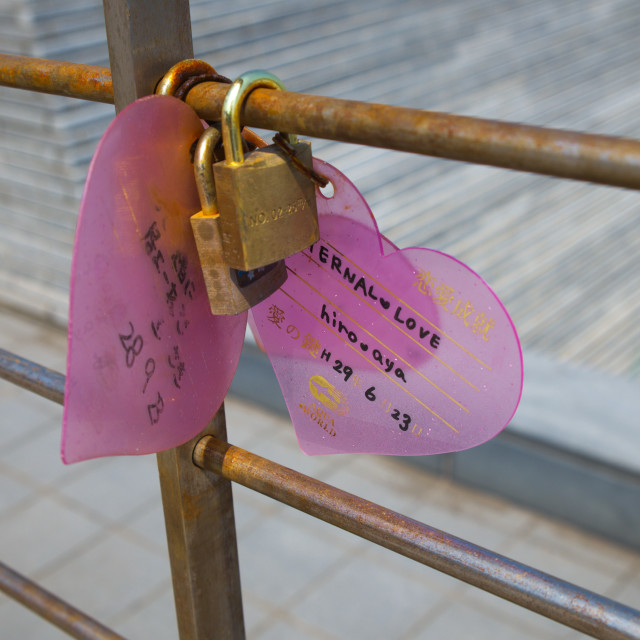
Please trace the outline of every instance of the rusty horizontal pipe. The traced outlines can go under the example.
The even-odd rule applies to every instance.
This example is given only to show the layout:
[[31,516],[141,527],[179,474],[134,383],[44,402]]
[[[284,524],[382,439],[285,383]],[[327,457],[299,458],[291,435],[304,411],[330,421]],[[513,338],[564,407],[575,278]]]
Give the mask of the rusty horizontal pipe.
[[0,563],[0,590],[69,635],[80,640],[126,640],[122,637],[97,621],[1,562]]
[[[640,141],[610,136],[596,135],[510,123],[415,109],[264,89],[255,89],[248,98],[243,113],[243,123],[252,126],[293,132],[322,138],[536,173],[636,189],[640,189]],[[218,120],[227,85],[215,83],[204,83],[191,89],[185,101],[203,118]]]
[[[438,157],[640,190],[640,141],[610,136],[596,135],[392,106],[296,93],[256,89],[247,99],[243,112],[243,124],[324,138]],[[114,102],[110,71],[104,68],[0,54],[0,85],[45,92],[104,102]],[[223,101],[228,89],[226,84],[207,82],[194,86],[188,93],[186,100],[202,118],[219,120]]]
[[0,54],[0,85],[40,92],[65,96],[106,103],[113,103],[113,88],[110,69],[106,67],[86,65],[6,54]]
[[640,612],[406,517],[210,436],[204,436],[194,448],[194,464],[236,482],[393,551],[585,633],[601,639],[640,639]]
[[55,402],[62,406],[64,399],[65,376],[57,372],[0,348],[0,378],[4,379]]

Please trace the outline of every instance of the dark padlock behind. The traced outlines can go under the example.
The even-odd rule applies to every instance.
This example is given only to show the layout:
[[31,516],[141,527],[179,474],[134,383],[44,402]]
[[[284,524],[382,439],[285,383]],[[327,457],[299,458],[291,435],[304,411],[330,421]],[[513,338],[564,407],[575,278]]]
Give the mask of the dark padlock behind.
[[[319,239],[315,184],[295,166],[287,154],[277,144],[259,148],[244,155],[241,142],[239,112],[245,98],[256,86],[284,90],[279,79],[265,71],[253,71],[241,75],[231,86],[225,98],[222,114],[222,134],[226,160],[213,165],[220,213],[220,225],[225,256],[229,264],[237,269],[248,270],[264,266],[304,250]],[[305,141],[298,142],[295,135],[282,134],[287,138],[297,158],[308,168],[312,168],[311,145]]]

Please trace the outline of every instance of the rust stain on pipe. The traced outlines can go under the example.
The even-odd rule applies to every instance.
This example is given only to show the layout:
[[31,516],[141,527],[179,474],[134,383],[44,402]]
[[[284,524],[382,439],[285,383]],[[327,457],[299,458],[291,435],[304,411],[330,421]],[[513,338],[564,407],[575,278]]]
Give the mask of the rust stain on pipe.
[[0,85],[40,92],[84,99],[94,101],[113,104],[113,88],[110,69],[106,67],[76,64],[72,63],[4,54],[0,54]]

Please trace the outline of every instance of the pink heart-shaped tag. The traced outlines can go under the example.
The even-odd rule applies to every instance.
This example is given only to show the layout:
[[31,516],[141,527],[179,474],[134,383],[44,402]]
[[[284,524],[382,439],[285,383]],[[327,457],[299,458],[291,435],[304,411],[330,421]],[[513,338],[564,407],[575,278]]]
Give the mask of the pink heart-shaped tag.
[[516,331],[503,305],[483,280],[458,260],[440,252],[421,248],[398,249],[381,234],[365,201],[348,179],[330,165],[316,160],[315,169],[331,180],[335,194],[330,199],[317,192],[321,240],[307,250],[287,259],[288,280],[279,291],[252,309],[252,324],[269,356],[281,386],[302,450],[307,454],[360,453],[419,455],[458,451],[483,443],[501,431],[515,413],[522,390],[522,355]]
[[200,208],[191,161],[191,148],[204,129],[195,112],[181,101],[164,95],[140,99],[121,112],[105,133],[92,160],[80,210],[72,267],[68,357],[61,455],[65,463],[106,455],[151,453],[179,445],[198,434],[219,408],[235,372],[245,333],[246,313],[230,317],[212,316],[189,220]]

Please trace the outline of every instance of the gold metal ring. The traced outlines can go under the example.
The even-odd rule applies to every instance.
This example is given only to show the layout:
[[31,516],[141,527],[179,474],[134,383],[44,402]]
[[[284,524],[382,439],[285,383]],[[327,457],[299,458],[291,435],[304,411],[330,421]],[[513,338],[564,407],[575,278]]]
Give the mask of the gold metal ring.
[[156,86],[155,93],[161,95],[173,95],[182,84],[191,77],[204,74],[217,74],[214,68],[203,60],[195,59],[186,59],[172,66]]

